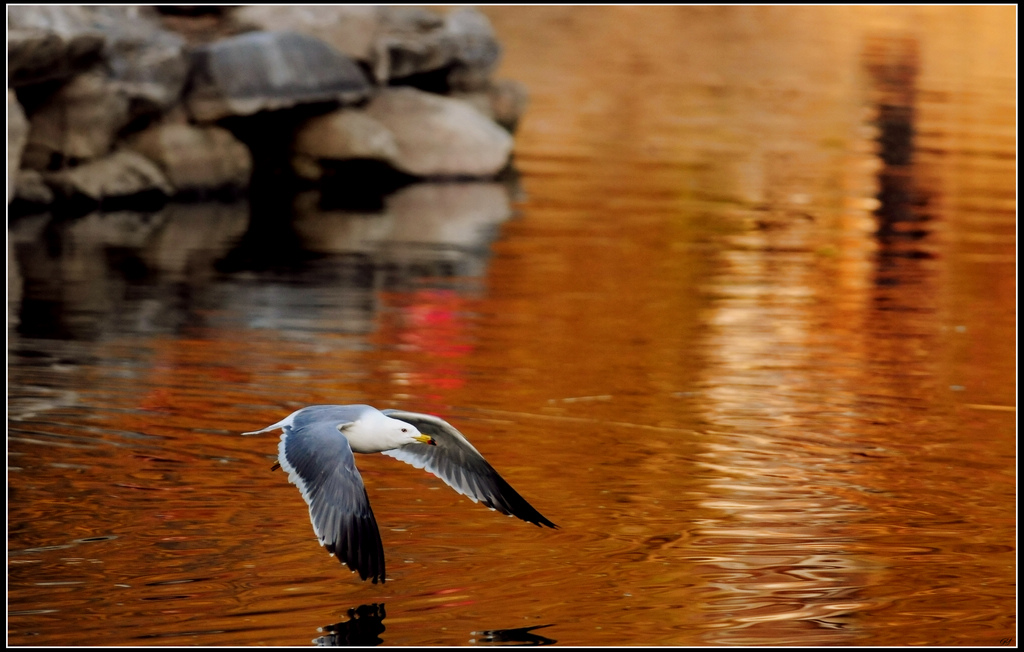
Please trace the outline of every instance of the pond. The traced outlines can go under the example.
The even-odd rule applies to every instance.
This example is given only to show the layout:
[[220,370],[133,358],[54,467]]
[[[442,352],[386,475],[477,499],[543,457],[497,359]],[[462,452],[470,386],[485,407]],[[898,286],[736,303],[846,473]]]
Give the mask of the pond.
[[[703,645],[1016,645],[1016,20],[1014,7],[623,7],[486,7],[505,50],[502,74],[526,83],[532,102],[516,136],[516,177],[485,183],[424,183],[403,188],[366,213],[338,210],[316,195],[171,205],[153,213],[95,213],[68,221],[35,214],[8,226],[8,643],[14,645]],[[277,433],[241,438],[304,405],[360,403],[437,414],[459,428],[517,490],[560,529],[541,529],[475,505],[426,473],[380,455],[357,459],[385,543],[387,583],[362,582],[317,545],[301,494],[276,470]]]

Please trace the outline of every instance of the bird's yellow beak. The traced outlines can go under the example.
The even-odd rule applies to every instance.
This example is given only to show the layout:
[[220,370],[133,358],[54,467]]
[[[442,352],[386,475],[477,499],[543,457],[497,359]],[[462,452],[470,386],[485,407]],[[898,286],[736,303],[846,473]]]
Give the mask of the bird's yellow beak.
[[432,445],[437,445],[434,439],[428,435],[420,434],[414,438],[421,443]]

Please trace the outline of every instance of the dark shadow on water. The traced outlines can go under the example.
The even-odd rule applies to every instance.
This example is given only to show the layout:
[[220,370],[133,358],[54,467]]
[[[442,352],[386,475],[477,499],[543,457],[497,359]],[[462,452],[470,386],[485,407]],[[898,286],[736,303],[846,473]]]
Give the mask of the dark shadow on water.
[[302,266],[313,257],[291,226],[292,198],[297,190],[294,179],[259,168],[254,171],[249,196],[249,221],[247,230],[227,254],[215,263],[216,270],[221,273],[235,273],[241,271],[260,271],[290,269]]
[[348,160],[346,161],[321,162],[321,166],[324,170],[324,176],[319,185],[321,189],[320,208],[324,210],[346,210],[360,212],[376,212],[385,210],[385,197],[416,181],[414,177],[399,172],[384,162],[371,160]]
[[347,610],[348,620],[320,628],[324,635],[314,639],[313,643],[319,646],[379,646],[383,641],[379,636],[386,630],[383,621],[386,617],[385,604],[375,604],[363,605]]

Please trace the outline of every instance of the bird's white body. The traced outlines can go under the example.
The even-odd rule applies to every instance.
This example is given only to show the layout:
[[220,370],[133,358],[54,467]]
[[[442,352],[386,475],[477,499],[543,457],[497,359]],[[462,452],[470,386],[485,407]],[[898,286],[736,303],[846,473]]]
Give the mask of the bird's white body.
[[[366,408],[359,412],[357,417],[347,422],[337,423],[335,427],[348,440],[351,451],[366,454],[379,453],[399,448],[409,444],[426,443],[427,438],[416,427],[408,423],[386,416],[378,410],[369,406],[352,406]],[[309,408],[304,408],[294,412],[278,422],[258,431],[243,433],[247,435],[256,434],[277,429],[291,428],[298,414]]]
[[386,416],[377,410],[365,412],[358,420],[339,428],[340,432],[347,438],[353,451],[359,453],[376,453],[396,449],[409,444],[424,443],[423,436],[415,426]]

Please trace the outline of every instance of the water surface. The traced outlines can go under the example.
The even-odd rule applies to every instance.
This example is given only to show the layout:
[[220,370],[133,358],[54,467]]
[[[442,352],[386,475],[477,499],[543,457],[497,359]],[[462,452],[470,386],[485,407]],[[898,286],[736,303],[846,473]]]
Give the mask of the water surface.
[[[1016,53],[1014,8],[491,7],[487,9],[506,48],[503,73],[529,85],[532,104],[516,138],[519,183],[428,183],[403,189],[366,214],[337,210],[308,194],[280,204],[174,204],[156,213],[96,213],[72,221],[33,216],[12,221],[8,233],[8,642],[17,645],[471,644],[658,645],[993,645],[1016,643],[1016,320]],[[239,437],[307,404],[357,402],[438,414],[455,424],[511,483],[561,530],[542,530],[476,506],[422,472],[380,455],[358,460],[384,538],[389,580],[382,586],[360,582],[317,545],[300,495],[273,466],[277,437]]]

